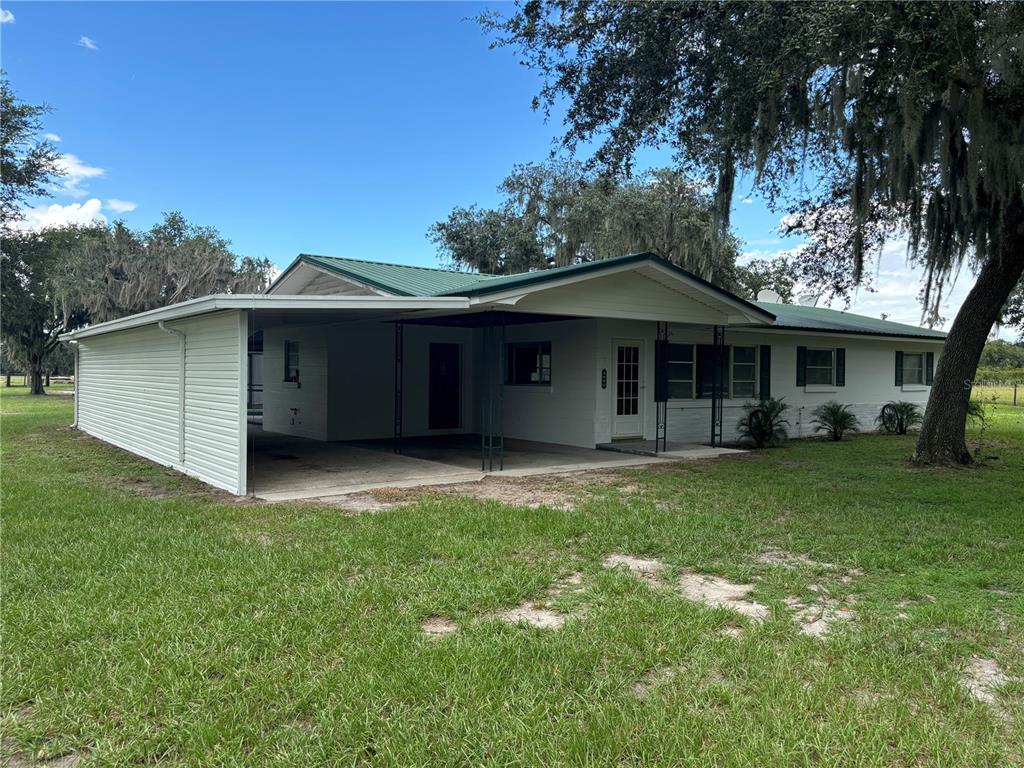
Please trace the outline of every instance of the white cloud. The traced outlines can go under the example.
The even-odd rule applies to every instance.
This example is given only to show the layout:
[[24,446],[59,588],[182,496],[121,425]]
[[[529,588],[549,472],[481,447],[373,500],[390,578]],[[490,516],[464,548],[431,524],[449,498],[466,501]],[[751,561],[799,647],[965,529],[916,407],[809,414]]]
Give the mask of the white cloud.
[[94,40],[88,37],[83,35],[76,44],[89,50],[99,50],[99,47]]
[[72,225],[107,224],[107,219],[101,212],[102,205],[100,199],[92,198],[82,203],[71,203],[67,205],[56,204],[36,206],[23,210],[24,218],[19,224],[22,229],[35,230]]
[[14,15],[11,11],[4,9],[0,9],[0,24],[14,23],[15,19]]
[[[872,274],[872,290],[858,289],[851,298],[850,307],[846,308],[843,300],[836,300],[827,305],[823,302],[817,305],[877,318],[884,314],[888,320],[916,326],[922,326],[922,311],[919,296],[924,283],[925,269],[907,262],[907,241],[899,238],[886,244]],[[975,279],[965,267],[952,286],[945,288],[939,314],[946,320],[936,328],[948,331]],[[776,256],[798,256],[801,246],[776,251],[752,250],[741,254],[740,263],[746,264],[759,259],[770,259]],[[1006,329],[998,331],[1000,337],[1009,339],[1015,336]],[[794,293],[799,295],[802,291],[799,285]]]
[[102,168],[86,165],[75,154],[63,154],[58,157],[57,164],[58,173],[62,178],[61,192],[75,198],[85,197],[89,192],[80,186],[84,181],[102,176],[106,173]]
[[741,203],[749,205],[753,203],[753,201],[751,197],[745,197],[740,201]]
[[134,211],[137,207],[137,203],[118,199],[107,199],[105,208],[117,214],[128,213]]
[[50,132],[44,133],[44,139],[51,142],[59,142],[63,139],[57,134]]

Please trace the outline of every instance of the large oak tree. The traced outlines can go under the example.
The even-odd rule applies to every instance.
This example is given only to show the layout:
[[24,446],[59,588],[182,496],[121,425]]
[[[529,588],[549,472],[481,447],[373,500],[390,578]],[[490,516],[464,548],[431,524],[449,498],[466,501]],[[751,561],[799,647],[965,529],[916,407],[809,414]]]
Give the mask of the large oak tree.
[[927,267],[924,301],[934,307],[939,289],[966,263],[976,278],[952,326],[938,365],[915,457],[925,463],[969,463],[964,431],[970,386],[987,334],[1008,307],[1024,268],[1024,4],[1005,2],[821,2],[791,3],[528,0],[507,18],[491,15],[482,21],[498,34],[497,45],[512,45],[545,78],[535,105],[550,109],[567,102],[565,146],[597,139],[596,161],[611,170],[627,169],[636,150],[643,145],[672,145],[684,170],[705,175],[715,188],[720,229],[724,234],[737,174],[748,171],[767,198],[801,209],[849,211],[853,227],[847,251],[835,255],[837,269],[859,279],[869,254],[869,233],[895,225],[908,234],[911,258]]

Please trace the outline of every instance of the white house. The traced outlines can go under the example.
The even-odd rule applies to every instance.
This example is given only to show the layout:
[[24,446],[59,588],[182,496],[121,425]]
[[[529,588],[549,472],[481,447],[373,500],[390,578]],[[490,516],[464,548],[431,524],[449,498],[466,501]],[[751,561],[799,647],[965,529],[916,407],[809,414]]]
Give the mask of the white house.
[[[624,447],[654,454],[694,444],[716,445],[736,439],[735,426],[745,401],[783,396],[790,405],[791,436],[809,435],[811,410],[830,398],[850,404],[868,428],[883,404],[896,399],[924,404],[945,333],[826,309],[746,301],[650,254],[636,255],[518,275],[497,276],[316,256],[300,256],[264,295],[215,295],[88,327],[65,337],[77,343],[76,426],[93,436],[237,494],[250,492],[261,445],[314,446],[328,444],[404,450],[431,437],[472,436],[485,468],[492,468],[512,440],[533,446]],[[262,399],[262,428],[247,423]]]

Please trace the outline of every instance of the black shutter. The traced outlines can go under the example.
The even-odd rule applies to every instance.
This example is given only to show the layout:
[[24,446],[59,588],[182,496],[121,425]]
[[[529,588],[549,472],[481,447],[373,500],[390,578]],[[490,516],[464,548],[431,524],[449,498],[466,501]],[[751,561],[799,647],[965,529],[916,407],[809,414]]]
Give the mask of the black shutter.
[[796,382],[796,386],[801,387],[806,386],[806,368],[807,348],[803,346],[797,346],[797,361]]
[[895,386],[903,386],[903,351],[895,351]]
[[925,383],[930,386],[933,384],[934,372],[934,352],[927,352],[925,358]]
[[836,386],[845,386],[845,367],[846,361],[845,357],[846,348],[836,348],[835,353],[835,380]]
[[759,372],[759,387],[760,385],[759,399],[763,401],[771,398],[771,386],[770,382],[771,368],[771,345],[760,345]]
[[668,387],[668,340],[657,340],[655,348],[655,402],[663,402],[667,401]]
[[730,384],[731,368],[730,363],[731,357],[729,344],[722,347],[722,357],[721,361],[722,371],[721,379],[722,383],[722,387],[721,398],[729,398],[731,389]]

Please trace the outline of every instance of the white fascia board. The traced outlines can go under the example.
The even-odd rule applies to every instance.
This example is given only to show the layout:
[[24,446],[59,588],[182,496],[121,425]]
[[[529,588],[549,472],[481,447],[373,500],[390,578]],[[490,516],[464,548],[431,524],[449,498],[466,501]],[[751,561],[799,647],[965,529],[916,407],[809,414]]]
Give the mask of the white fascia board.
[[183,302],[90,326],[73,332],[61,335],[60,339],[69,341],[164,321],[176,320],[222,310],[372,310],[379,311],[450,310],[462,310],[470,308],[469,300],[464,297],[405,297],[383,296],[319,296],[315,297],[286,295],[247,294],[243,295],[213,295]]

